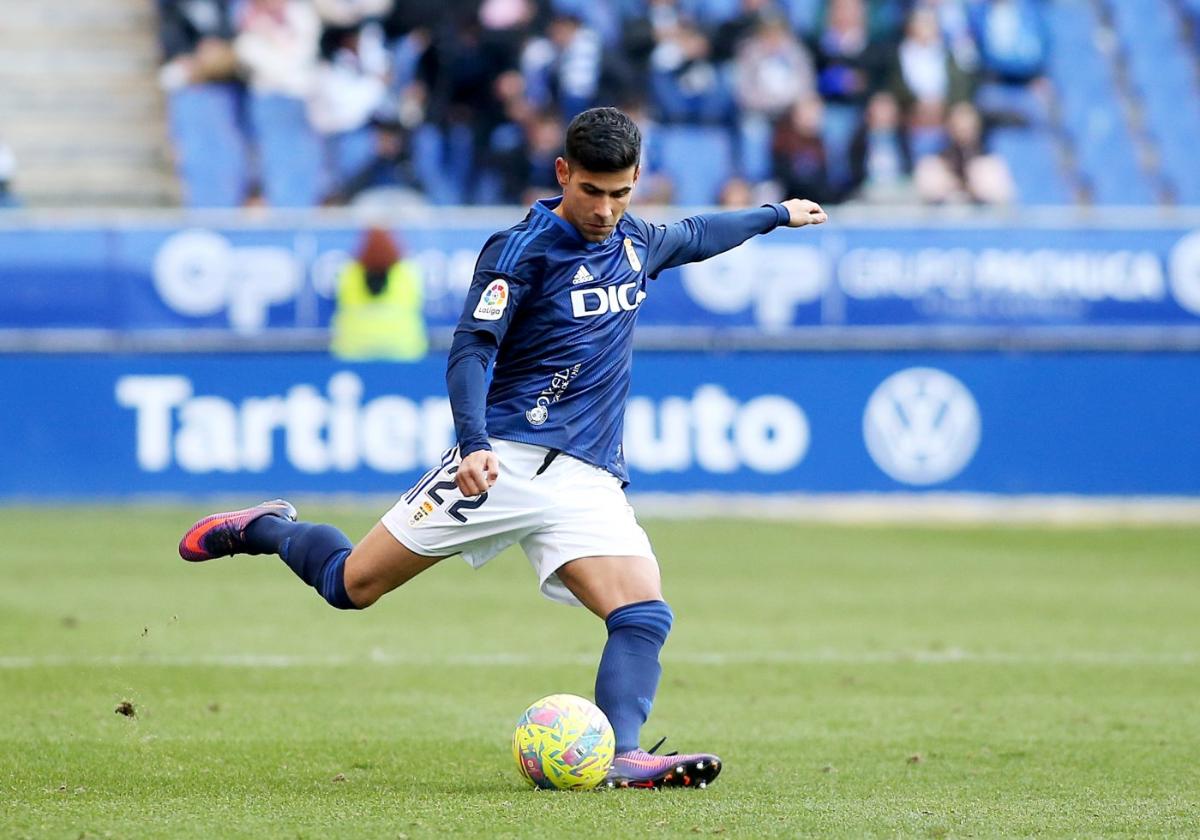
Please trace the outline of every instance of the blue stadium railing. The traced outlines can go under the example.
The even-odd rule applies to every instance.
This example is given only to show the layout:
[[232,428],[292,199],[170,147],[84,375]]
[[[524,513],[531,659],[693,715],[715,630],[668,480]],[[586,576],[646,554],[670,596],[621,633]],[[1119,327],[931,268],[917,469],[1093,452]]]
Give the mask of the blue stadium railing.
[[[792,350],[917,348],[1152,349],[1192,351],[1200,348],[1200,209],[1012,209],[1005,212],[916,208],[867,209],[835,207],[832,222],[819,229],[776,232],[705,264],[670,270],[653,283],[640,315],[638,340],[644,348]],[[465,208],[436,214],[410,208],[382,214],[345,211],[281,213],[0,212],[0,349],[48,351],[308,350],[326,347],[337,271],[355,249],[363,225],[384,222],[396,231],[426,279],[426,314],[435,348],[445,347],[462,305],[478,249],[489,234],[520,219],[523,208]],[[646,217],[665,222],[687,215],[682,208],[650,208]]]

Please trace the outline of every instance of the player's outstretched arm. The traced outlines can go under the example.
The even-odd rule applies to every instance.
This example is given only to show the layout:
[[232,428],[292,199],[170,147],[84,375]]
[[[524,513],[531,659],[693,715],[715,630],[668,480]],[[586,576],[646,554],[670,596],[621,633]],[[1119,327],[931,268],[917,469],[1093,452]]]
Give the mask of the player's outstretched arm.
[[781,202],[790,214],[790,219],[786,226],[792,228],[796,228],[824,223],[828,217],[819,204],[810,200],[794,198]]
[[755,235],[764,234],[779,227],[795,228],[824,223],[828,217],[819,205],[809,200],[794,198],[781,203],[755,208],[704,214],[687,218],[670,225],[646,225],[647,249],[646,270],[651,279],[667,268],[707,259],[736,247]]

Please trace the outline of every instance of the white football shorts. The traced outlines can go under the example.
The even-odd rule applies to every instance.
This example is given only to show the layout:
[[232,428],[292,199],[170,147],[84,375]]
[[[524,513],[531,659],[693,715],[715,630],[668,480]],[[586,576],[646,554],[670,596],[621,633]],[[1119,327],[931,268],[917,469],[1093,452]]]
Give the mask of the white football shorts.
[[460,460],[455,449],[446,453],[440,466],[428,472],[380,520],[396,539],[418,555],[431,556],[461,555],[471,566],[478,568],[518,541],[537,574],[542,593],[550,599],[578,606],[579,602],[559,580],[556,570],[576,558],[601,555],[640,556],[656,559],[645,531],[640,527],[616,475],[560,452],[540,474],[550,451],[543,447],[493,438],[489,442],[500,463],[499,478],[485,495],[464,498],[453,481]]

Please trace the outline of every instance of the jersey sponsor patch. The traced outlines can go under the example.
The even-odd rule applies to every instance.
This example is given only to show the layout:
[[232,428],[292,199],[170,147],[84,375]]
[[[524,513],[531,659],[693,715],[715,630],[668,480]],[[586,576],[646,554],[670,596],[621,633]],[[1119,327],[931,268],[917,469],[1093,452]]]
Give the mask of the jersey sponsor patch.
[[473,314],[475,318],[479,320],[491,321],[500,320],[507,306],[510,296],[508,284],[504,279],[494,279],[486,286],[481,295]]
[[640,272],[642,269],[642,264],[635,250],[632,240],[627,237],[624,240],[624,250],[630,265],[635,272]]

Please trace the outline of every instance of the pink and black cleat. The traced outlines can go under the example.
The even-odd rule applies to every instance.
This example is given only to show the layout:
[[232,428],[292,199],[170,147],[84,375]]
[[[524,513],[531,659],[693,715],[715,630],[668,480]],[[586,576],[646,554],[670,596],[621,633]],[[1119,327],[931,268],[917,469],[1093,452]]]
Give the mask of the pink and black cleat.
[[187,561],[198,562],[246,552],[245,532],[250,523],[264,516],[278,516],[294,522],[298,516],[294,506],[285,500],[277,499],[264,502],[250,508],[213,514],[201,519],[188,529],[179,544],[179,555]]
[[607,788],[638,788],[657,789],[669,787],[692,787],[702,789],[715,780],[721,771],[722,763],[719,757],[709,754],[696,754],[680,755],[675,753],[659,756],[654,754],[666,739],[662,739],[648,751],[638,749],[618,754],[615,758],[604,784]]

